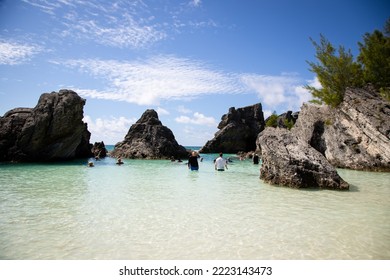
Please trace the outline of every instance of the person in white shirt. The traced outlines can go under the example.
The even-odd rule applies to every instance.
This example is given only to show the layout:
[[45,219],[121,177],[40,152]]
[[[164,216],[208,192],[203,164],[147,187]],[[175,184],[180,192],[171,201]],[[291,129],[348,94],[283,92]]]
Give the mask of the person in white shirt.
[[226,167],[227,170],[228,169],[227,166],[227,161],[223,158],[223,154],[221,152],[220,155],[215,161],[215,170],[220,171],[224,171]]

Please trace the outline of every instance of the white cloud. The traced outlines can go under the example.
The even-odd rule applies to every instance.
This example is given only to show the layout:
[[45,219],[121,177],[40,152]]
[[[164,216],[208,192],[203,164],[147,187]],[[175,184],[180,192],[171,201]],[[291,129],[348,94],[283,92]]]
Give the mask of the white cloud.
[[[69,60],[63,61],[51,61],[54,63],[78,70],[94,77],[104,84],[104,88],[86,89],[80,88],[76,90],[81,96],[102,99],[123,101],[140,105],[159,105],[161,101],[174,100],[191,100],[205,95],[228,94],[256,94],[266,110],[297,110],[303,103],[311,99],[311,94],[302,85],[306,83],[318,84],[318,80],[305,81],[295,73],[284,73],[278,76],[262,75],[251,73],[230,73],[219,70],[201,61],[178,57],[171,55],[160,55],[143,60],[125,61],[90,59]],[[178,111],[184,115],[191,113],[185,107],[179,107]],[[185,121],[184,117],[178,120]]]
[[55,14],[55,10],[59,8],[61,6],[59,2],[61,2],[60,0],[58,3],[54,2],[55,3],[43,0],[22,0],[22,1],[35,7],[39,9],[43,12],[48,14],[53,15]]
[[270,116],[272,115],[273,111],[269,110],[263,110],[264,119],[266,119]]
[[202,1],[200,0],[191,0],[189,3],[191,6],[196,7],[200,6]]
[[296,81],[290,77],[280,76],[269,76],[252,74],[242,75],[242,82],[247,85],[249,89],[254,90],[258,94],[259,98],[263,101],[265,105],[271,106],[275,106],[284,102],[286,102],[286,94],[293,84],[296,84]]
[[158,106],[157,110],[156,110],[159,116],[164,115],[169,115],[170,113],[170,112],[163,108],[159,107]]
[[215,129],[213,129],[209,127],[196,127],[185,125],[181,133],[177,135],[177,140],[180,144],[190,146],[194,145],[195,146],[203,146],[206,142],[214,137]]
[[247,88],[244,88],[237,75],[222,72],[214,69],[201,62],[173,56],[155,56],[143,62],[136,61],[92,60],[70,60],[62,62],[53,62],[83,71],[99,79],[106,79],[108,86],[106,90],[86,89],[79,89],[78,91],[81,95],[94,98],[124,101],[141,105],[152,105],[159,104],[160,100],[181,99],[190,99],[195,98],[201,95],[214,94],[235,94],[244,93]]
[[[285,73],[278,76],[270,76],[251,73],[228,73],[214,68],[200,61],[172,56],[160,56],[150,57],[144,61],[129,61],[101,60],[97,59],[83,60],[51,61],[75,69],[95,77],[107,85],[102,89],[75,89],[81,96],[102,99],[124,101],[141,105],[159,105],[162,100],[190,100],[204,95],[227,94],[257,94],[257,95],[265,110],[297,110],[303,103],[311,99],[311,94],[303,87],[304,81],[296,74]],[[187,109],[179,106],[178,111],[184,115],[192,112]],[[182,122],[189,121],[183,117],[178,120]],[[305,82],[316,83],[316,79]]]
[[175,118],[175,121],[179,123],[189,123],[191,122],[191,118],[187,116],[182,116]]
[[144,48],[166,38],[168,34],[164,30],[163,25],[155,23],[155,17],[151,14],[147,6],[142,0],[124,1],[119,0],[115,1],[71,0],[63,0],[52,2],[45,0],[22,0],[26,3],[52,16],[52,20],[58,21],[62,24],[63,28],[60,33],[56,29],[56,34],[78,40],[91,40],[98,44],[114,47],[125,48]]
[[212,117],[207,117],[201,113],[195,112],[192,117],[185,116],[181,116],[176,118],[175,121],[179,123],[190,124],[201,125],[212,126],[216,126],[217,124],[216,120]]
[[[300,105],[313,99],[313,97],[311,93],[306,89],[305,90],[304,86],[297,86],[295,89],[296,94],[298,99],[299,99],[298,102]],[[307,85],[312,86],[318,89],[322,88],[322,86],[318,79],[318,77],[315,77],[311,80],[307,80]]]
[[115,118],[117,117],[102,118],[98,118],[94,120],[89,116],[87,114],[82,120],[88,124],[88,129],[91,133],[91,138],[92,136],[91,142],[98,142],[103,141],[107,144],[115,144],[118,142],[123,140],[129,129],[131,125],[138,121],[134,118],[130,119],[123,117]]
[[182,105],[180,105],[179,107],[178,105],[177,111],[183,114],[188,114],[192,113],[192,110],[191,110],[187,108]]
[[218,27],[218,25],[214,20],[208,19],[210,20],[202,21],[189,21],[187,25],[186,23],[185,26],[189,26],[195,28],[215,27]]
[[285,73],[279,76],[271,76],[252,74],[243,74],[241,78],[243,83],[248,87],[248,90],[256,92],[262,104],[269,108],[274,109],[279,106],[283,105],[287,109],[295,110],[299,108],[303,102],[307,101],[311,98],[311,94],[302,86],[303,80],[296,74]]
[[14,65],[23,63],[31,59],[31,57],[42,51],[42,47],[36,45],[19,43],[10,41],[6,41],[2,40],[0,43],[0,64],[10,65]]
[[107,23],[101,23],[95,20],[79,20],[66,23],[68,29],[62,32],[62,36],[66,37],[69,36],[84,39],[92,40],[99,44],[113,47],[126,48],[128,47],[133,48],[144,48],[166,38],[167,34],[163,31],[157,29],[154,25],[141,24],[133,19],[132,17],[129,17],[120,22],[117,22],[111,26],[108,26]]
[[309,80],[307,81],[309,86],[312,86],[318,89],[321,89],[322,87],[322,86],[317,76],[315,77],[313,78],[315,79]]
[[297,104],[298,102],[300,106],[301,105],[306,102],[307,102],[313,98],[310,92],[302,86],[298,86],[295,88],[295,92],[298,99]]
[[60,29],[55,29],[55,34],[63,37],[70,38],[80,41],[92,41],[96,44],[113,47],[138,49],[147,48],[158,42],[180,33],[186,28],[192,29],[207,28],[214,28],[218,26],[214,20],[210,19],[204,19],[200,16],[196,15],[189,20],[186,15],[188,11],[201,6],[201,0],[191,0],[188,2],[179,4],[166,2],[163,9],[156,9],[152,7],[153,3],[147,3],[142,0],[134,0],[130,1],[118,0],[107,1],[93,0],[60,0],[56,1],[40,0],[24,0],[22,1],[41,11],[50,15],[52,20],[60,23]]

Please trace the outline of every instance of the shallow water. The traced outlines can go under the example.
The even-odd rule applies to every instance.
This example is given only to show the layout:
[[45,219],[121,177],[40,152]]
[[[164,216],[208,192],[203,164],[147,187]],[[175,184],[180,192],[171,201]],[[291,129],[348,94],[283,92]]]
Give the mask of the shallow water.
[[96,162],[94,168],[86,168],[86,160],[57,164],[0,164],[0,259],[390,259],[390,174],[339,170],[339,174],[353,186],[349,192],[321,190],[298,190],[267,185],[259,179],[259,167],[248,161],[234,161],[226,172],[216,172],[213,168],[213,156],[208,155],[200,165],[199,172],[189,171],[184,163],[172,163],[168,161],[127,160],[123,166],[117,166],[114,159],[109,158]]

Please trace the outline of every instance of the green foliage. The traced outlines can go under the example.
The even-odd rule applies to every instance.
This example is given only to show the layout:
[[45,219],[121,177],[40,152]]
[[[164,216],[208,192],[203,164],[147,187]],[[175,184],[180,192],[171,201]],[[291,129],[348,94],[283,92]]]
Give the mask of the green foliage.
[[388,18],[385,24],[384,30],[384,34],[388,37],[390,36],[390,18]]
[[337,50],[322,34],[319,43],[310,38],[316,50],[316,56],[317,62],[308,62],[310,71],[316,74],[322,88],[316,88],[307,84],[305,88],[310,91],[314,98],[311,102],[319,104],[327,104],[336,107],[343,101],[344,94],[347,87],[360,87],[368,83],[372,84],[384,99],[390,101],[390,17],[386,22],[383,32],[376,30],[372,33],[366,33],[363,37],[363,42],[358,42],[360,52],[355,62],[350,50],[346,51],[341,45]]
[[[390,87],[390,37],[382,33],[381,31],[375,30],[372,34],[366,33],[363,38],[363,43],[358,42],[360,49],[360,53],[358,57],[358,61],[362,64],[364,81],[366,83],[370,83],[378,90],[382,88]],[[385,29],[389,29],[390,27],[389,19],[385,28]],[[384,31],[388,33],[388,31]]]
[[342,102],[346,87],[359,86],[362,84],[362,77],[360,65],[355,62],[350,50],[346,51],[341,45],[338,49],[338,55],[336,55],[336,50],[330,42],[321,34],[320,43],[315,42],[312,38],[311,40],[316,50],[316,57],[318,61],[317,63],[313,62],[308,62],[311,71],[316,74],[322,86],[323,87],[319,89],[306,84],[305,88],[309,90],[315,99],[311,102],[322,104],[323,103],[336,107]]
[[330,119],[326,119],[324,123],[326,126],[331,126],[333,123],[334,122]]
[[270,116],[266,122],[266,127],[277,127],[277,122],[278,116],[275,111],[274,111],[271,116]]
[[294,123],[292,119],[288,120],[289,119],[284,119],[284,124],[288,130],[292,130],[291,129],[294,125]]
[[384,87],[382,87],[379,92],[382,97],[383,98],[389,102],[390,102],[390,87],[382,88]]

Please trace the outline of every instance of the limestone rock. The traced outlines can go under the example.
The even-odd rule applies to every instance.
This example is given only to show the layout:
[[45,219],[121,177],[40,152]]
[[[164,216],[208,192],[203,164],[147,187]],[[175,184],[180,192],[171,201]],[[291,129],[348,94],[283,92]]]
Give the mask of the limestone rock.
[[383,171],[390,171],[390,104],[383,99],[373,90],[369,88],[363,89],[347,89],[344,98],[344,100],[338,108],[331,108],[327,106],[319,106],[304,104],[301,110],[299,118],[297,122],[292,130],[295,135],[312,146],[326,157],[331,164],[337,167],[360,170]]
[[165,126],[162,125],[155,110],[146,110],[138,121],[130,127],[129,131],[125,137],[124,141],[117,143],[111,155],[115,157],[146,159],[170,159],[173,157],[179,159],[188,157],[188,153],[184,147],[178,144],[171,130]]
[[339,190],[348,190],[349,186],[337,173],[334,167],[328,162],[324,156],[313,148],[307,143],[299,139],[292,133],[286,129],[274,128],[267,128],[259,134],[258,143],[261,147],[261,151],[262,165],[260,171],[260,178],[266,182],[272,184],[281,185],[296,188],[315,188]]
[[[274,127],[285,128],[287,129],[290,127],[288,126],[293,126],[298,118],[299,114],[299,112],[296,112],[288,111],[278,116],[276,120],[274,125],[271,126]],[[265,121],[266,125],[268,125],[267,123],[271,117],[270,115]]]
[[107,156],[107,150],[103,141],[101,142],[95,142],[93,146],[92,147],[91,151],[94,157],[97,158],[103,158]]
[[229,153],[247,152],[255,150],[256,146],[256,139],[258,134],[264,129],[265,123],[261,103],[254,105],[236,109],[234,107],[230,108],[228,113],[222,116],[221,121],[218,126],[219,131],[215,134],[214,138],[206,143],[200,150],[201,153],[216,153],[220,152]]
[[66,160],[81,157],[87,157],[91,155],[89,140],[90,136],[87,126],[83,121],[83,108],[86,102],[72,90],[61,90],[58,92],[46,93],[42,94],[35,108],[17,108],[9,111],[4,116],[0,118],[0,161],[43,161]]

